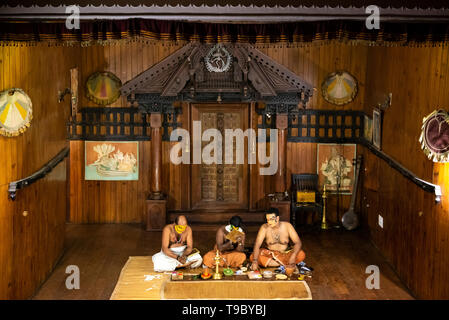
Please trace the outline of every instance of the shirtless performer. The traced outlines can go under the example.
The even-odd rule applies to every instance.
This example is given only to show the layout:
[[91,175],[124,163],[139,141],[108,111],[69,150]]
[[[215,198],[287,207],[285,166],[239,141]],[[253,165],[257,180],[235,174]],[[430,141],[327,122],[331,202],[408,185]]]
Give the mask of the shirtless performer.
[[165,226],[162,233],[162,248],[160,252],[152,256],[152,260],[154,265],[154,270],[158,272],[173,271],[178,268],[190,266],[190,268],[194,268],[199,267],[202,263],[201,255],[197,252],[192,254],[193,246],[193,241],[192,230],[188,225],[186,217],[182,215],[176,218],[174,223]]
[[[276,208],[270,208],[266,213],[266,217],[267,223],[262,225],[258,233],[255,243],[253,253],[250,257],[250,261],[252,262],[251,269],[256,271],[260,265],[264,267],[278,267],[282,265],[285,267],[291,267],[295,268],[297,264],[301,263],[305,258],[305,253],[301,249],[301,241],[296,231],[289,222],[279,221],[279,210]],[[295,244],[291,250],[286,251],[290,240]],[[268,248],[260,248],[265,239]]]
[[[213,250],[208,252],[203,258],[204,263],[207,267],[212,268],[215,266],[215,258],[217,249],[219,250],[221,259],[219,263],[220,268],[226,266],[226,267],[237,268],[241,266],[244,262],[246,260],[246,256],[244,252],[245,235],[241,227],[242,219],[238,216],[233,216],[230,220],[228,225],[222,226],[217,230],[216,237],[216,244]],[[237,230],[241,232],[243,236],[236,238],[236,242],[232,242],[226,238],[226,235],[233,231],[233,230]]]

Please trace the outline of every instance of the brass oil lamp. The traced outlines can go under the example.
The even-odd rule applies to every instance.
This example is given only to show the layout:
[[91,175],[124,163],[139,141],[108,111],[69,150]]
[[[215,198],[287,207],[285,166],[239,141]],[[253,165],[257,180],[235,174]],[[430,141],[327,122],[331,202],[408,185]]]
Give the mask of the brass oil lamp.
[[215,272],[213,276],[213,279],[217,280],[222,279],[222,275],[223,274],[219,273],[219,263],[220,259],[221,259],[219,254],[219,250],[217,250],[215,258],[214,257],[216,267],[215,270]]

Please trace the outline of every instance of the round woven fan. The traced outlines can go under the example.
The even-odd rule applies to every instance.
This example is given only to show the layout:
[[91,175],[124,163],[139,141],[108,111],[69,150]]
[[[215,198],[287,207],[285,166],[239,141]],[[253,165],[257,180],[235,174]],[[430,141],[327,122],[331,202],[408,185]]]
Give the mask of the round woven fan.
[[0,134],[9,137],[18,135],[24,132],[30,125],[32,117],[32,102],[28,95],[21,89],[15,88],[0,92]]
[[422,131],[419,140],[422,148],[427,157],[435,162],[449,162],[449,114],[443,110],[435,110],[423,119]]
[[337,71],[328,75],[325,79],[322,84],[322,95],[325,100],[333,104],[338,105],[342,105],[346,104],[350,102],[354,99],[357,94],[358,90],[358,86],[356,78],[347,72],[345,71]]
[[110,104],[114,102],[119,98],[120,94],[119,90],[122,85],[120,79],[112,73],[105,71],[100,72],[96,72],[90,75],[86,83],[86,87],[87,91],[86,96],[92,101],[100,105],[106,105]]

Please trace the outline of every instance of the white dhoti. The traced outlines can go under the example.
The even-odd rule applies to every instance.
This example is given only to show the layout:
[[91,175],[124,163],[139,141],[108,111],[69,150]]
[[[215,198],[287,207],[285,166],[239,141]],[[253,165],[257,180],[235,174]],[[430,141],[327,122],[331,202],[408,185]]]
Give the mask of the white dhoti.
[[[168,256],[162,251],[152,256],[152,259],[154,267],[154,271],[159,272],[170,271],[174,271],[178,267],[182,265],[179,261],[174,258]],[[189,255],[186,260],[186,264],[192,261],[192,264],[190,264],[190,268],[196,268],[201,265],[203,260],[199,252],[196,252]],[[169,248],[172,252],[178,256],[181,256],[185,250],[187,246],[181,246],[177,247]]]

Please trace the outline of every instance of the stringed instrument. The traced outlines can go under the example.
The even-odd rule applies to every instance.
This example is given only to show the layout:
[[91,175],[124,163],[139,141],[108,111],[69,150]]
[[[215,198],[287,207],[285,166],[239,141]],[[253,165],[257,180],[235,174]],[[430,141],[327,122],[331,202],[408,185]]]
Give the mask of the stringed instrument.
[[344,227],[348,230],[352,230],[356,228],[358,226],[359,222],[358,215],[356,214],[354,209],[357,192],[358,184],[360,169],[362,161],[362,155],[359,155],[353,162],[354,165],[356,170],[355,178],[351,200],[350,206],[347,212],[342,216],[342,220],[341,220]]

